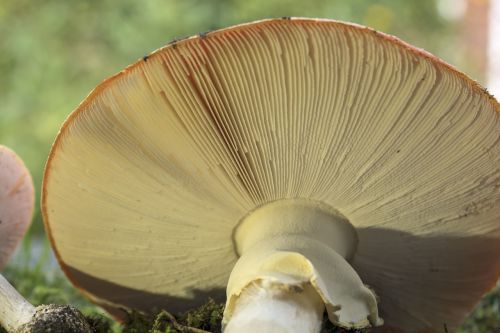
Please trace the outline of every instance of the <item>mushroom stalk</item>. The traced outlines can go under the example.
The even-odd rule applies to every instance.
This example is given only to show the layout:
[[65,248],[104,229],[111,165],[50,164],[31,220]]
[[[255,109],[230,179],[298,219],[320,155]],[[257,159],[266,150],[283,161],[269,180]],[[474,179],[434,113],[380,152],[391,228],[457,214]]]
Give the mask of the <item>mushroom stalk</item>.
[[226,333],[247,333],[258,332],[289,333],[320,332],[322,325],[322,321],[324,309],[324,305],[322,300],[310,285],[305,288],[298,288],[290,290],[282,290],[273,286],[272,281],[267,280],[254,283],[245,289],[229,322],[224,331]]
[[[343,215],[329,206],[309,200],[294,199],[278,201],[264,206],[251,213],[240,224],[234,234],[235,247],[240,257],[232,271],[228,282],[227,293],[227,302],[223,321],[223,325],[229,333],[243,330],[254,322],[266,322],[260,332],[302,332],[319,332],[323,310],[326,309],[331,322],[345,328],[361,328],[380,325],[384,322],[378,316],[376,297],[372,291],[366,287],[348,261],[353,257],[357,244],[357,235],[354,228]],[[306,325],[297,330],[294,325]],[[265,309],[274,306],[273,310]]]
[[0,324],[9,332],[14,332],[24,325],[30,322],[35,314],[36,311],[34,306],[24,299],[10,283],[0,274]]

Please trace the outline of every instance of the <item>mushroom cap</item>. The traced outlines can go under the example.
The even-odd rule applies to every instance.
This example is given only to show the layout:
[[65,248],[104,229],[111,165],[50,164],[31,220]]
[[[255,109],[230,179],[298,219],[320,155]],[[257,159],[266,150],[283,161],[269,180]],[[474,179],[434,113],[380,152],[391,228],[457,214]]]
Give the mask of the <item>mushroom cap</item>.
[[173,42],[100,84],[67,119],[54,143],[45,171],[42,207],[47,230],[60,263],[70,280],[94,301],[117,315],[120,306],[148,311],[155,307],[179,312],[203,303],[208,296],[221,299],[231,270],[237,259],[232,240],[233,229],[249,212],[266,203],[281,199],[302,198],[323,202],[343,213],[356,228],[360,242],[351,263],[364,282],[380,296],[380,314],[388,325],[408,332],[442,330],[444,322],[452,331],[482,295],[494,285],[500,273],[500,157],[499,150],[500,108],[497,101],[475,82],[437,58],[398,39],[361,26],[336,21],[294,18],[253,22]]
[[34,186],[29,172],[20,158],[11,150],[4,146],[0,145],[0,270],[6,265],[10,257],[23,237],[30,224],[32,218],[34,206]]

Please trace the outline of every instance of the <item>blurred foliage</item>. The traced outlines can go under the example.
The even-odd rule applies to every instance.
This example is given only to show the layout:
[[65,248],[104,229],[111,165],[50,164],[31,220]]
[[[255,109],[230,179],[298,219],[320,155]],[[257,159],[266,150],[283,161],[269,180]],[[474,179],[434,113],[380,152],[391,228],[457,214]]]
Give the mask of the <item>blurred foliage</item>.
[[474,311],[470,314],[464,322],[461,328],[457,333],[487,333],[500,332],[500,283],[497,283],[496,288],[490,293],[486,295],[476,307]]

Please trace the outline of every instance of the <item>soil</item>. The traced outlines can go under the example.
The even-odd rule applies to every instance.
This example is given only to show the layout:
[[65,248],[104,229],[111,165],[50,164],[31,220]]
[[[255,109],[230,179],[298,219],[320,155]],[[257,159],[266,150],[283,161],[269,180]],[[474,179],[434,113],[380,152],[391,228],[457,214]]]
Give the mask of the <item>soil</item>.
[[66,333],[70,332],[77,333],[94,333],[84,316],[76,309],[70,306],[64,305],[51,305],[43,305],[36,307],[36,311],[35,315],[30,323],[24,325],[17,330],[16,333]]

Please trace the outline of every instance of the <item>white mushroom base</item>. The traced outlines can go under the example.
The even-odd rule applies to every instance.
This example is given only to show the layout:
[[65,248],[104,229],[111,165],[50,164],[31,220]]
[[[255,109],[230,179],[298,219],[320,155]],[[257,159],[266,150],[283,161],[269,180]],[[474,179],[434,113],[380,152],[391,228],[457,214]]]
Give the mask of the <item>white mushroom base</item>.
[[9,282],[0,274],[0,323],[8,332],[12,332],[31,321],[32,318],[35,314],[35,307],[25,300]]
[[285,290],[284,288],[275,286],[273,282],[268,280],[260,280],[253,283],[244,290],[228,324],[225,328],[224,333],[251,333],[258,332],[291,333],[320,332],[324,310],[324,305],[322,300],[314,289],[309,283],[305,288],[295,288],[291,290]]
[[[230,276],[227,288],[227,300],[223,322],[226,333],[251,331],[274,332],[282,328],[287,332],[319,332],[321,326],[317,323],[322,317],[324,307],[332,323],[345,328],[360,328],[382,325],[383,321],[378,316],[376,297],[374,293],[363,284],[360,278],[348,262],[354,254],[357,244],[356,230],[342,214],[328,206],[311,200],[294,199],[273,202],[259,208],[247,216],[235,230],[234,239],[236,251],[241,255]],[[292,328],[299,320],[305,329],[299,330]],[[323,307],[317,307],[320,299]],[[256,323],[262,326],[256,329]],[[277,320],[269,321],[273,317]]]

